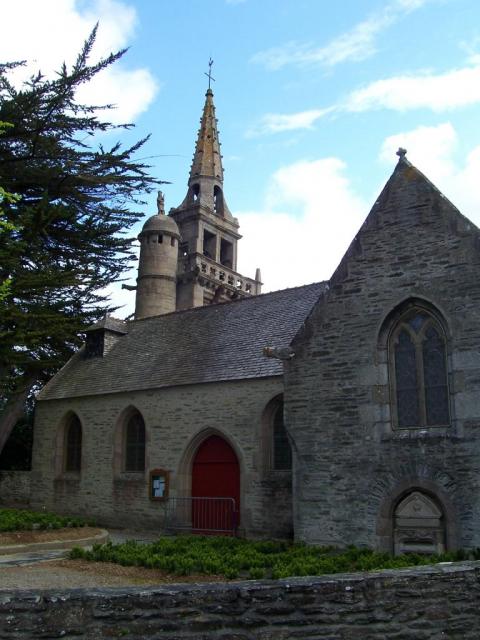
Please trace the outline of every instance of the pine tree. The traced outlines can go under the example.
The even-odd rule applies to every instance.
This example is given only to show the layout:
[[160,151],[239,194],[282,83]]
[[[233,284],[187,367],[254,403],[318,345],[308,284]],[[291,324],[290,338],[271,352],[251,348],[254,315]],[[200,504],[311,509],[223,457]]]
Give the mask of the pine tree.
[[79,345],[81,331],[105,313],[109,304],[101,291],[128,269],[132,258],[132,241],[125,233],[141,216],[142,197],[158,184],[149,174],[149,166],[134,158],[146,139],[124,149],[118,141],[109,148],[95,145],[95,136],[117,128],[124,129],[132,125],[116,126],[99,118],[99,114],[113,107],[80,104],[76,97],[77,89],[119,59],[126,51],[121,51],[91,65],[89,58],[95,39],[96,27],[90,35],[71,70],[64,64],[53,81],[38,73],[18,91],[9,80],[9,72],[21,63],[0,64],[0,122],[7,123],[0,137],[0,183],[3,195],[0,214],[0,452],[15,422],[22,416],[26,399],[35,387],[42,385],[66,360]]

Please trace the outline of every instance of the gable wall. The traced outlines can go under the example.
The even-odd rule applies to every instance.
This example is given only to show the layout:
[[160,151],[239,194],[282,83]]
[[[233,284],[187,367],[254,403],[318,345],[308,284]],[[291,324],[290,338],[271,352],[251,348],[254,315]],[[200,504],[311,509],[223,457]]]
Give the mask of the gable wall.
[[[285,400],[286,424],[297,450],[294,472],[294,522],[296,539],[325,544],[358,544],[391,549],[391,533],[388,529],[395,499],[409,488],[418,487],[439,497],[447,513],[447,545],[466,547],[480,545],[480,324],[479,237],[467,220],[453,213],[450,204],[410,169],[393,177],[332,280],[330,290],[314,310],[305,329],[294,342],[295,357],[287,367]],[[391,430],[387,353],[378,347],[379,335],[386,314],[411,295],[433,303],[444,316],[450,336],[450,353],[452,426],[447,430]]]
[[[291,472],[271,472],[266,468],[264,433],[262,414],[269,401],[283,390],[282,378],[274,378],[176,387],[168,389],[39,402],[36,411],[32,493],[32,506],[67,513],[81,514],[95,518],[98,522],[122,527],[157,528],[162,525],[163,505],[148,498],[148,471],[160,467],[170,472],[170,495],[189,495],[190,487],[189,471],[193,449],[188,460],[181,461],[193,437],[205,430],[212,430],[224,435],[236,451],[240,461],[242,490],[241,527],[243,532],[252,535],[284,537],[291,533]],[[123,411],[133,405],[141,412],[145,421],[147,436],[147,472],[143,475],[114,472],[114,435],[117,422]],[[58,453],[57,434],[67,411],[74,411],[80,418],[83,430],[82,455],[82,470],[79,481],[59,472],[56,457]]]

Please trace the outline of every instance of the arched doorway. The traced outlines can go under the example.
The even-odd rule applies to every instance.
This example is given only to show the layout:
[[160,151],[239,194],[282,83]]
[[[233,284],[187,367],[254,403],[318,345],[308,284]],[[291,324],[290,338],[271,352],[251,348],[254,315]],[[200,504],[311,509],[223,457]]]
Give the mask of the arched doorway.
[[394,511],[394,555],[411,552],[416,553],[431,554],[444,552],[446,547],[445,532],[445,521],[443,511],[439,504],[431,497],[419,491],[413,491],[399,501]]
[[233,531],[239,523],[240,499],[240,471],[238,459],[233,449],[224,439],[217,435],[212,435],[200,444],[195,455],[192,466],[192,523],[194,531]]

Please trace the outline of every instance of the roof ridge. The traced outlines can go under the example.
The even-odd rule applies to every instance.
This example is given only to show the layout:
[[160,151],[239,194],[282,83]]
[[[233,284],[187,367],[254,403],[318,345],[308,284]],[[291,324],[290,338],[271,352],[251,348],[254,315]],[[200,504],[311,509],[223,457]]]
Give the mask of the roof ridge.
[[218,308],[222,308],[228,305],[242,303],[255,300],[288,291],[292,291],[304,288],[329,284],[329,279],[315,282],[277,290],[231,300],[220,303],[193,307],[187,309],[177,310],[165,314],[161,314],[133,320],[125,320],[125,322],[132,323],[136,323],[143,322],[163,317],[196,312],[194,313],[204,312],[209,309]]
[[[387,184],[396,172],[397,170],[402,168],[402,164],[412,169],[437,193],[445,200],[446,200],[451,207],[463,217],[466,218],[466,217],[450,199],[442,192],[440,188],[435,185],[430,178],[418,168],[418,167],[405,157],[401,157],[397,163],[389,179],[386,184]],[[373,206],[375,206],[376,201]]]

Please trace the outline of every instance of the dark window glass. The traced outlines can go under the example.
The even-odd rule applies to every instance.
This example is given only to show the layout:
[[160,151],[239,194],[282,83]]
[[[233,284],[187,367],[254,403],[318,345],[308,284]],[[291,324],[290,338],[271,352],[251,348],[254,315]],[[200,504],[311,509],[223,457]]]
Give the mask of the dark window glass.
[[423,343],[423,361],[426,411],[426,421],[427,425],[440,425],[449,423],[448,396],[447,376],[444,341],[435,328],[432,326],[427,329]]
[[392,373],[395,379],[397,427],[413,427],[440,426],[449,424],[449,397],[446,358],[446,342],[442,330],[433,318],[423,311],[414,311],[404,318],[393,334],[393,368]]
[[276,411],[273,422],[273,468],[276,470],[289,470],[292,466],[292,457],[291,450],[283,420],[283,401]]
[[426,319],[425,315],[421,313],[417,313],[410,318],[408,322],[411,327],[418,333],[419,331],[423,325]]
[[398,424],[400,427],[419,426],[419,414],[417,372],[415,346],[412,341],[409,334],[406,330],[402,330],[399,335],[397,344],[395,346],[395,367],[397,402],[397,408]]
[[67,426],[66,441],[66,447],[65,470],[67,472],[80,472],[81,468],[82,431],[81,424],[77,416],[73,416],[69,421]]
[[126,427],[125,452],[125,471],[129,471],[133,472],[144,471],[145,467],[145,428],[143,418],[139,415],[134,415],[129,420]]
[[103,356],[104,350],[104,330],[99,330],[97,331],[93,331],[88,333],[86,337],[85,352],[85,358],[92,358],[98,356]]

